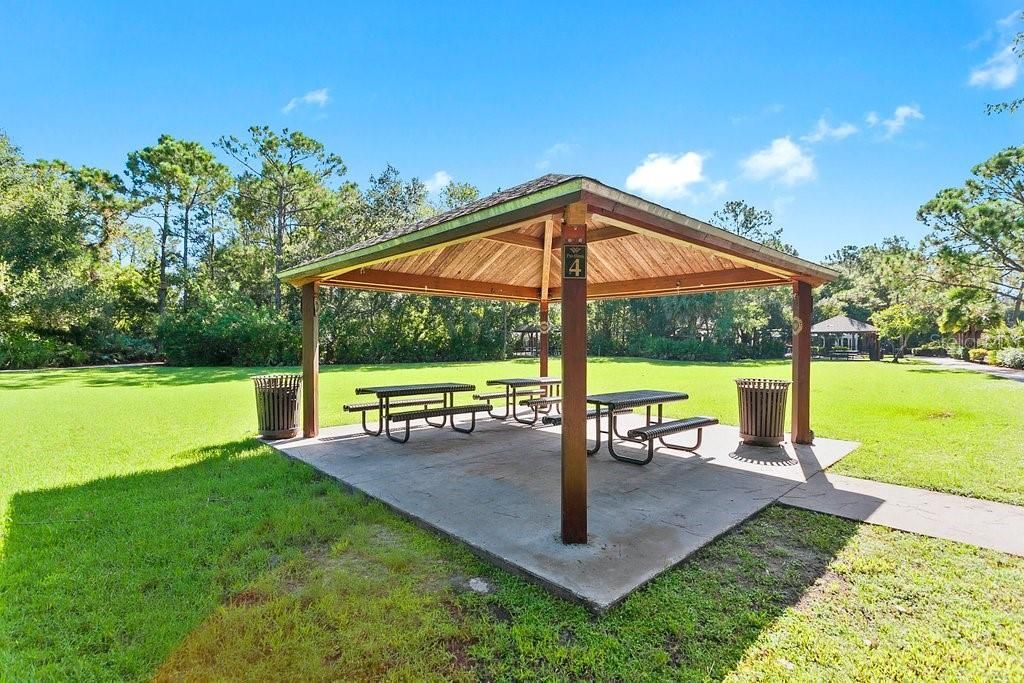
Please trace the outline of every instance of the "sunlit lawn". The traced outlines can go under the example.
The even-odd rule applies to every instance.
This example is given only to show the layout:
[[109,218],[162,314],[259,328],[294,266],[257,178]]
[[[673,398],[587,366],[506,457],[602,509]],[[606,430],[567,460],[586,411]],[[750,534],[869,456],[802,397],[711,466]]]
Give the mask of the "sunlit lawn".
[[[1014,678],[1024,676],[1024,560],[781,507],[772,507],[599,618],[472,558],[463,548],[422,531],[251,440],[254,417],[250,370],[149,368],[0,374],[0,407],[7,443],[0,456],[0,507],[7,520],[0,542],[0,680],[185,678],[302,679],[540,678],[652,679],[861,677]],[[924,366],[837,362],[814,364],[813,423],[818,435],[859,440],[864,445],[837,466],[839,472],[1024,503],[1024,385],[973,374],[940,372]],[[734,376],[786,376],[788,364],[704,365],[596,360],[590,365],[591,390],[648,387],[683,389],[693,397],[681,411],[736,422]],[[357,385],[447,379],[481,383],[492,376],[532,374],[532,363],[505,363],[324,369],[321,410],[326,425],[344,420],[338,408]],[[498,587],[485,597],[461,588],[471,576],[488,576]]]

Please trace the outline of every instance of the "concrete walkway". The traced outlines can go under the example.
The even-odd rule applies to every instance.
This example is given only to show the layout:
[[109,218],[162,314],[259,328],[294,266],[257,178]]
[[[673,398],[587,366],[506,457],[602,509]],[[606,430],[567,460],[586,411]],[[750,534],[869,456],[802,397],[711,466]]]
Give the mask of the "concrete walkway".
[[915,357],[913,359],[918,360],[950,370],[963,370],[988,374],[1024,383],[1024,370],[1020,370],[976,363],[951,358],[935,357]]
[[788,505],[928,536],[970,544],[1024,557],[1024,507],[855,478],[824,472],[813,475],[807,482],[786,493],[778,502]]

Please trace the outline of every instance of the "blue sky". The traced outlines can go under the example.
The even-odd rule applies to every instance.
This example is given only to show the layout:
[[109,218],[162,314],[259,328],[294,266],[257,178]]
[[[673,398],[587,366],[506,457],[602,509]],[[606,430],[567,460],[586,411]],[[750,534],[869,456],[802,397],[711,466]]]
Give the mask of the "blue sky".
[[971,167],[1005,146],[1024,143],[1024,114],[985,116],[984,104],[1022,95],[1017,62],[1005,52],[1023,4],[1003,2],[715,3],[397,3],[289,3],[285,9],[259,3],[0,3],[0,125],[28,155],[121,169],[127,152],[154,142],[161,132],[208,143],[257,123],[302,129],[345,158],[351,179],[361,182],[390,162],[406,176],[470,181],[486,192],[548,172],[584,173],[703,219],[728,199],[740,198],[773,211],[802,255],[819,259],[846,243],[866,244],[892,234],[921,237],[914,211],[940,188],[961,183]]

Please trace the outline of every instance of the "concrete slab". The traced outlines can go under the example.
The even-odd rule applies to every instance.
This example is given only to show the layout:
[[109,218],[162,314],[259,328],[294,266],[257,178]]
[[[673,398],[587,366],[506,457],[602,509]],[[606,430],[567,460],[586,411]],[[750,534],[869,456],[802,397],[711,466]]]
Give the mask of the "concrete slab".
[[[484,419],[470,436],[425,426],[415,429],[407,445],[364,435],[358,425],[325,429],[319,438],[276,442],[271,445],[418,521],[463,542],[497,564],[532,579],[560,595],[582,601],[594,610],[602,611],[726,531],[751,516],[854,449],[856,443],[822,439],[812,446],[765,448],[741,446],[737,428],[720,425],[705,431],[704,443],[696,455],[660,450],[651,464],[641,467],[613,461],[605,449],[589,460],[589,544],[568,547],[560,542],[560,433],[556,426],[542,429]],[[622,430],[641,422],[639,414],[620,420]]]
[[779,501],[784,504],[924,535],[966,543],[1024,557],[1024,507],[821,472],[811,477],[809,481],[789,491]]

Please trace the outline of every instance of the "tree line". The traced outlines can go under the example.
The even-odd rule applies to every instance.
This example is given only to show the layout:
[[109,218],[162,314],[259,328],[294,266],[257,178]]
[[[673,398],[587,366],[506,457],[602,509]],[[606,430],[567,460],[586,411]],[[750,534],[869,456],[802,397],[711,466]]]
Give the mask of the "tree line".
[[[75,167],[59,160],[28,160],[4,133],[0,141],[0,369],[160,359],[179,364],[280,365],[299,361],[298,292],[282,286],[275,273],[287,266],[375,237],[390,229],[473,201],[480,193],[470,184],[452,182],[432,198],[418,178],[406,179],[390,165],[361,185],[348,178],[343,158],[302,132],[253,126],[244,137],[224,136],[211,146],[162,134],[154,144],[127,154],[123,170]],[[943,190],[921,207],[919,217],[931,231],[919,246],[896,237],[868,247],[845,247],[827,259],[843,276],[818,291],[817,318],[843,313],[876,322],[897,353],[933,334],[965,347],[985,330],[1004,347],[1023,346],[1017,336],[1024,257],[1024,148],[1010,148],[979,165],[964,186]],[[514,328],[537,320],[537,305],[329,289],[322,292],[321,347],[326,364],[506,358],[518,348]],[[590,351],[595,354],[694,360],[782,357],[791,329],[790,292],[775,288],[590,304]],[[731,200],[712,216],[713,223],[746,237],[796,255],[769,211]]]

